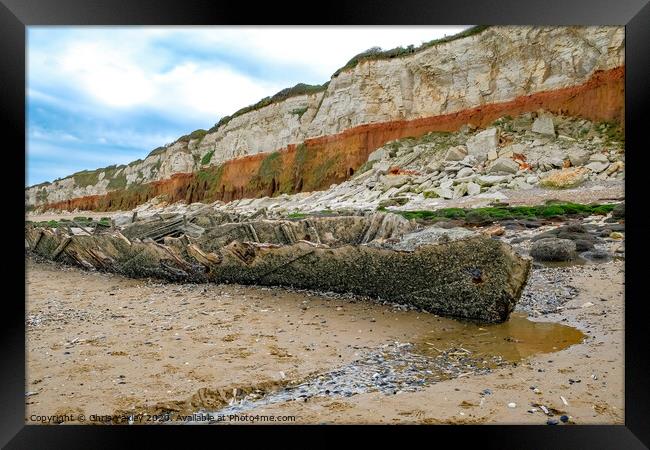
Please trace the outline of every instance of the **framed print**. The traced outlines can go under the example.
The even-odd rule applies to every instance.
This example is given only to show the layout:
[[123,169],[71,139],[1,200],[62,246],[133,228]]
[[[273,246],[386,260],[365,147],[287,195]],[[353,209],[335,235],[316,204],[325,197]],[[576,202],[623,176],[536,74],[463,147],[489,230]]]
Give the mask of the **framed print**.
[[[3,59],[1,87],[9,172],[24,192],[23,243],[6,230],[7,248],[24,253],[25,264],[12,278],[24,300],[7,295],[2,436],[6,448],[88,445],[114,447],[136,432],[178,429],[191,433],[226,429],[321,430],[323,425],[418,425],[407,432],[459,434],[484,446],[512,447],[643,448],[650,439],[643,425],[648,414],[643,323],[643,211],[644,125],[647,97],[649,7],[643,2],[453,2],[449,4],[410,1],[378,6],[363,2],[288,20],[282,8],[186,3],[41,1],[3,1],[1,7]],[[19,192],[6,196],[18,207]]]

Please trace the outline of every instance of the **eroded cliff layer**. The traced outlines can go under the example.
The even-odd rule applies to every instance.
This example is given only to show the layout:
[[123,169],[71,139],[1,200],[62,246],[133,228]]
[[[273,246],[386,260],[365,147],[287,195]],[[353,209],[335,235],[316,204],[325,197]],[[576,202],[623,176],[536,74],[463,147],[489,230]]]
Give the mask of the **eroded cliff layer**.
[[369,153],[389,141],[408,136],[417,137],[432,131],[453,131],[466,124],[482,127],[501,117],[539,109],[601,121],[624,121],[624,29],[620,27],[490,27],[474,35],[439,44],[400,58],[365,61],[334,76],[324,91],[299,95],[249,111],[222,123],[210,132],[190,135],[165,148],[157,149],[144,160],[128,165],[79,174],[48,184],[26,189],[26,204],[61,209],[115,210],[132,208],[156,196],[164,196],[167,201],[208,201],[255,197],[323,189],[347,179],[367,160]]

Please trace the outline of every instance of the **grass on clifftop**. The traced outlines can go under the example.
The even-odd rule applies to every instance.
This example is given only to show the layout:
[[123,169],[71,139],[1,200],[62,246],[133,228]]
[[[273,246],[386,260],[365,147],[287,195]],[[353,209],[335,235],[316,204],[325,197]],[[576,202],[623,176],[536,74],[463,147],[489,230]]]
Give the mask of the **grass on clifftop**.
[[548,205],[530,206],[501,206],[470,209],[456,208],[445,208],[433,211],[428,210],[412,211],[389,211],[384,208],[378,208],[379,211],[391,212],[401,215],[407,219],[437,221],[455,219],[462,219],[469,223],[482,224],[501,220],[549,218],[574,215],[586,216],[593,215],[606,215],[614,209],[615,204],[594,204],[557,203]]
[[336,77],[342,72],[353,68],[362,62],[366,61],[388,59],[407,56],[418,52],[436,45],[452,41],[477,34],[488,28],[486,25],[477,25],[454,35],[426,42],[417,47],[410,45],[406,47],[398,47],[387,50],[383,50],[378,47],[371,48],[355,56],[333,74],[332,77]]
[[289,98],[301,95],[315,94],[326,90],[329,84],[329,81],[321,85],[311,85],[303,83],[299,83],[292,87],[283,89],[271,97],[266,97],[254,104],[242,108],[231,115],[222,117],[220,121],[207,131],[210,133],[217,131],[220,127],[225,126],[228,122],[237,117],[252,111],[257,110],[269,105],[280,102]]

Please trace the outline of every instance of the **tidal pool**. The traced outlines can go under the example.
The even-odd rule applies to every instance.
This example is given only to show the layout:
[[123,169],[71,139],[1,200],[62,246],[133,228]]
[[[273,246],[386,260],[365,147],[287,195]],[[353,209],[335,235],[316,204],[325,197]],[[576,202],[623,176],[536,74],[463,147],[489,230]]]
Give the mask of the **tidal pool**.
[[290,401],[307,401],[313,397],[350,397],[357,394],[375,392],[391,395],[416,391],[434,383],[463,376],[485,374],[499,367],[517,362],[537,354],[560,351],[583,340],[585,335],[577,329],[566,325],[550,322],[537,322],[530,320],[522,313],[513,313],[508,321],[500,324],[484,325],[444,318],[436,318],[435,327],[414,339],[412,343],[391,342],[364,353],[356,360],[337,369],[313,376],[294,386],[289,386],[274,392],[253,394],[240,399],[234,398],[229,406],[209,413],[221,417],[250,411],[263,406]]
[[418,338],[412,351],[424,355],[435,356],[448,348],[461,348],[467,351],[476,358],[498,356],[509,362],[516,362],[536,354],[560,351],[572,345],[582,342],[585,336],[581,331],[573,327],[553,322],[538,322],[530,320],[525,313],[512,313],[508,321],[498,324],[483,325],[446,319],[440,319],[441,326]]

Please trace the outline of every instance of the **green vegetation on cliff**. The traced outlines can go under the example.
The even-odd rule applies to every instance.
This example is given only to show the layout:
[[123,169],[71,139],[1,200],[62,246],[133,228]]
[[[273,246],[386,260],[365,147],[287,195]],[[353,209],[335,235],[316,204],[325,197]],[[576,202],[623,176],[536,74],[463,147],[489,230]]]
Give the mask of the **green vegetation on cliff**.
[[213,150],[211,150],[204,155],[201,160],[201,165],[208,165],[210,162],[215,152],[214,148]]
[[258,110],[269,105],[283,101],[291,97],[314,94],[325,91],[329,85],[329,81],[321,85],[312,85],[301,83],[299,83],[292,87],[284,89],[270,97],[266,97],[254,104],[240,109],[231,115],[222,117],[220,121],[207,131],[209,132],[215,132],[221,127],[226,125],[231,120],[237,117],[252,111]]
[[407,56],[442,43],[450,42],[458,39],[478,34],[488,28],[488,26],[482,25],[477,25],[454,35],[426,42],[417,47],[410,45],[406,47],[398,47],[387,50],[383,50],[378,47],[374,47],[356,55],[332,75],[332,78],[337,77],[340,73],[353,68],[362,62],[376,60],[383,60]]

